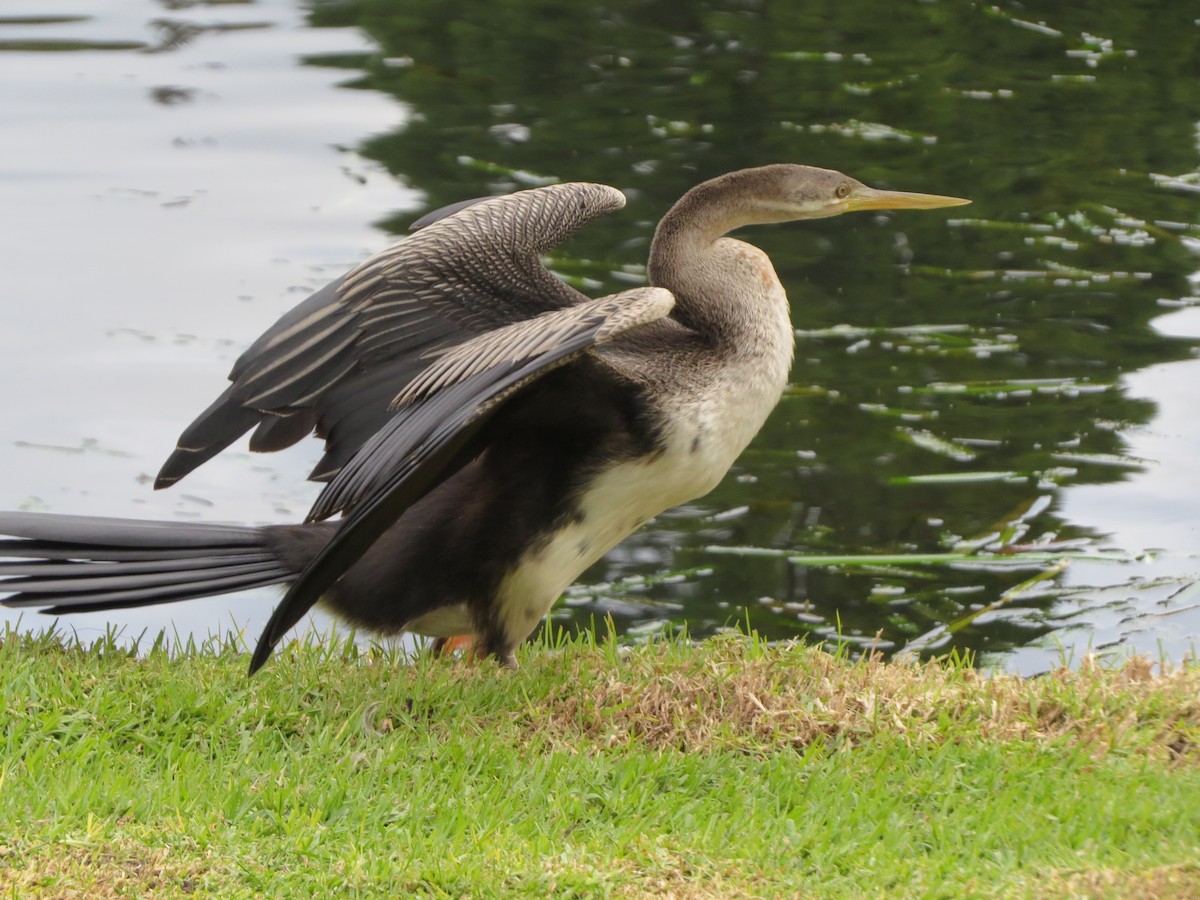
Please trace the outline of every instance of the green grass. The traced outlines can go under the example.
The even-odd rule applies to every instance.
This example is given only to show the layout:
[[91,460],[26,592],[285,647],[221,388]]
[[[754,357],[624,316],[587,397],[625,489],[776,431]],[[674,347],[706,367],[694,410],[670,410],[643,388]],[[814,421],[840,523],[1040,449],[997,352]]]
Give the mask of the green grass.
[[422,657],[414,662],[332,641],[293,644],[252,680],[245,677],[246,655],[235,640],[170,654],[160,645],[137,654],[106,640],[91,648],[9,633],[1,646],[4,748],[0,771],[0,890],[13,896],[415,896],[452,897],[533,896],[1193,896],[1200,890],[1200,792],[1200,673],[1186,668],[1155,676],[1144,662],[1029,679],[983,675],[962,664],[899,665],[735,638],[654,643],[625,651],[589,638],[524,647],[519,672]]

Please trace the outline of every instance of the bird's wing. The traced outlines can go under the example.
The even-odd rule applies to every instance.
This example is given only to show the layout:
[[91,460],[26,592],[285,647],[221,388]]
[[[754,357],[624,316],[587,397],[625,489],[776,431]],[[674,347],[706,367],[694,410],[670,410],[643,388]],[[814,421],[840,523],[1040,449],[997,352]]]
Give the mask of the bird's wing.
[[546,373],[580,358],[592,348],[630,330],[666,317],[675,304],[672,294],[662,288],[641,288],[555,311],[480,336],[445,353],[394,400],[401,406],[324,489],[308,518],[320,520],[343,510],[349,513],[333,539],[293,583],[264,630],[251,663],[252,674],[266,661],[276,643],[409,507],[478,454],[484,441],[472,441],[494,416],[498,427],[507,402]]
[[228,389],[186,429],[157,477],[156,488],[174,483],[254,427],[250,449],[267,452],[289,446],[314,430],[326,440],[326,455],[311,476],[321,481],[330,478],[388,418],[388,402],[430,363],[430,354],[541,313],[574,305],[586,298],[545,270],[540,257],[596,217],[620,209],[626,200],[618,189],[596,184],[570,182],[467,203],[449,212],[437,211],[418,232],[370,258],[281,317],[234,364]]
[[492,197],[479,197],[455,202],[431,211],[410,224],[409,229],[410,233],[426,227],[440,220],[486,200]]

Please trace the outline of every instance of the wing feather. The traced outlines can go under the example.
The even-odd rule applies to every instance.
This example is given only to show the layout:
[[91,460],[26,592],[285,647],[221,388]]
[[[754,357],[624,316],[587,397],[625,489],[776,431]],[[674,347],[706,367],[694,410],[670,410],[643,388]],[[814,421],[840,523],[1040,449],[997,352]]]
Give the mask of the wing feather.
[[388,390],[382,393],[389,400],[440,351],[491,330],[587,300],[544,268],[540,256],[587,223],[624,205],[622,192],[603,185],[576,183],[557,185],[456,205],[426,217],[425,228],[371,257],[288,312],[241,356],[231,371],[231,386],[186,429],[157,477],[156,488],[170,485],[268,418],[306,411],[305,419],[295,419],[287,427],[267,428],[257,446],[274,450],[304,436],[298,423],[312,421],[328,443],[321,469],[326,475],[359,450],[362,440],[388,420],[387,402],[367,406],[340,387],[378,370],[388,373]]
[[469,460],[470,440],[516,393],[551,371],[582,356],[593,347],[640,326],[666,317],[675,303],[671,293],[659,288],[641,288],[560,310],[485,334],[440,357],[415,391],[408,391],[396,399],[402,404],[385,426],[372,436],[324,489],[309,516],[310,522],[346,510],[349,514],[331,541],[292,584],[262,634],[251,663],[252,673],[266,661],[276,643],[409,507]]

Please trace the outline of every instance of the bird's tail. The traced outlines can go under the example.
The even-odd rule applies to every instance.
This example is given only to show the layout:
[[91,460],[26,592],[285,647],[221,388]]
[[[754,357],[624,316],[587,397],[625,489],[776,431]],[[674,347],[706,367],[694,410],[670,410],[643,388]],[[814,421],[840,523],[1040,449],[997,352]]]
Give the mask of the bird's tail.
[[270,585],[294,578],[302,565],[295,552],[282,552],[279,527],[258,528],[221,525],[10,512],[0,514],[0,536],[0,594],[14,592],[0,601],[4,606],[41,608],[51,614],[105,610],[159,604]]

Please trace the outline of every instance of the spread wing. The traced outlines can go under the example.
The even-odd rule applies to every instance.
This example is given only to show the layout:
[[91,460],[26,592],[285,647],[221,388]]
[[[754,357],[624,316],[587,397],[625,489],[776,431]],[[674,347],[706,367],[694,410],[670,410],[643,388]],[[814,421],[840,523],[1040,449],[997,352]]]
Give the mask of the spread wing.
[[421,230],[367,260],[284,315],[237,360],[230,375],[231,385],[185,430],[155,481],[158,488],[173,484],[253,428],[250,446],[255,452],[283,449],[313,432],[326,439],[326,453],[310,477],[321,481],[330,479],[389,418],[388,403],[442,351],[493,330],[553,310],[571,307],[587,298],[554,277],[541,263],[541,255],[599,216],[620,209],[626,200],[619,190],[603,185],[571,182],[447,207],[421,219]]
[[552,311],[487,333],[444,353],[394,399],[400,407],[325,488],[310,514],[310,520],[325,518],[342,510],[349,513],[336,535],[291,586],[263,632],[251,662],[251,674],[265,662],[276,643],[411,505],[476,455],[482,449],[471,441],[492,418],[501,422],[507,402],[546,373],[580,358],[596,345],[667,316],[675,303],[671,293],[660,288],[642,288]]

